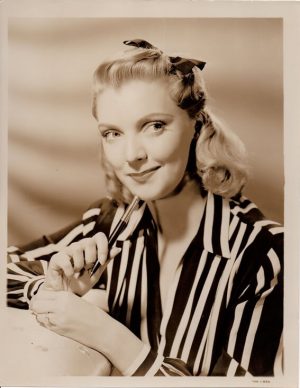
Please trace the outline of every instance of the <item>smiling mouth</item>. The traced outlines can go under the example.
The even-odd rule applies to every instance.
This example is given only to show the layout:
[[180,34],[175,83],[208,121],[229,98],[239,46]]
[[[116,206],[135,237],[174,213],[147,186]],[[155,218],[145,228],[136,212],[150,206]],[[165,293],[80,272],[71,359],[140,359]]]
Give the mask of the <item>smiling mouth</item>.
[[160,168],[160,166],[158,166],[141,172],[131,173],[130,173],[127,175],[134,179],[139,181],[146,180],[149,176]]

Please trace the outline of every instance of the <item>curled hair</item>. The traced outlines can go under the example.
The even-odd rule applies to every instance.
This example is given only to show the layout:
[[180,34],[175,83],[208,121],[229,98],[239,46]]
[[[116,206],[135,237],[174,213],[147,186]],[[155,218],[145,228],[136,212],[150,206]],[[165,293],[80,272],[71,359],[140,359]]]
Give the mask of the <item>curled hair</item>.
[[[98,119],[97,104],[97,98],[106,87],[112,87],[117,88],[123,85],[128,80],[147,80],[152,81],[161,79],[168,81],[170,96],[179,107],[187,112],[189,117],[196,120],[195,135],[190,148],[190,153],[187,168],[186,179],[196,179],[200,184],[202,191],[208,191],[226,197],[232,197],[240,193],[247,180],[247,170],[246,155],[244,146],[238,137],[222,125],[209,111],[206,105],[207,95],[202,75],[200,69],[195,66],[188,76],[175,69],[170,61],[168,56],[158,49],[130,48],[99,65],[94,74],[93,83],[93,95],[92,112],[94,117]],[[105,170],[108,193],[119,202],[128,202],[132,199],[132,195],[129,191],[119,180],[102,152],[102,164]]]

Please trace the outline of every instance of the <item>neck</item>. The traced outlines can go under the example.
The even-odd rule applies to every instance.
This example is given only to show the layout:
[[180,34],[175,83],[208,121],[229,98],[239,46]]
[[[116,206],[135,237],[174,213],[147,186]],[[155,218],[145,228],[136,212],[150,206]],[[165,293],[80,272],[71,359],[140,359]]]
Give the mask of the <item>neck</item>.
[[199,185],[193,180],[186,183],[180,192],[166,198],[157,200],[148,204],[151,212],[158,226],[159,233],[164,236],[165,239],[170,240],[179,239],[189,232],[192,225],[199,225],[199,221],[202,215],[202,211],[204,207],[205,200],[200,193]]

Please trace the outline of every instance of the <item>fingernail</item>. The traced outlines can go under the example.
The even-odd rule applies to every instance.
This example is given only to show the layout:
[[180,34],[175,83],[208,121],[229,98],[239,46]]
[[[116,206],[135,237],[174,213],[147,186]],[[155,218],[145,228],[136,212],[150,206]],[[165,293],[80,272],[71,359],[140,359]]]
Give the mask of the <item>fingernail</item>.
[[99,257],[99,262],[102,264],[104,264],[107,258],[107,255],[105,254],[100,254]]

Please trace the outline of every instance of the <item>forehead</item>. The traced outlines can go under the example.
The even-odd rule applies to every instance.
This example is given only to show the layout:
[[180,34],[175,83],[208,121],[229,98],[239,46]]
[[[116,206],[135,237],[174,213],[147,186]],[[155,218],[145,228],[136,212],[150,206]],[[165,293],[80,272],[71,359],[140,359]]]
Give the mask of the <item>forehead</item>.
[[101,91],[97,98],[97,109],[98,117],[100,121],[113,118],[116,119],[121,117],[130,115],[141,116],[156,112],[168,113],[170,114],[177,115],[186,114],[183,110],[177,106],[175,102],[171,97],[168,82],[162,79],[153,81],[141,80],[133,80],[124,82],[120,87],[116,88],[110,86]]

